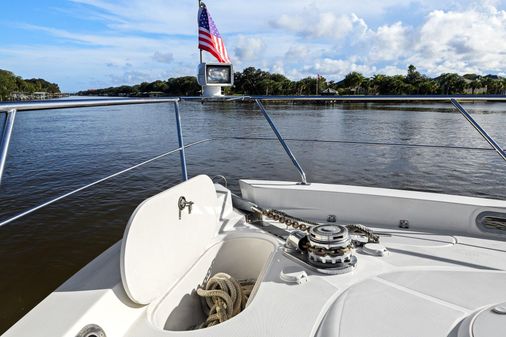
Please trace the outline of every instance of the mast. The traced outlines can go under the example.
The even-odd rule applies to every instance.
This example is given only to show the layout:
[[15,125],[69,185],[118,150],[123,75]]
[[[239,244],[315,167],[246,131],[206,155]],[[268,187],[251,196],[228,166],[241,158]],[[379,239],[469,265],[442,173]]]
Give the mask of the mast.
[[[198,9],[197,28],[197,38],[199,39],[200,32],[199,29],[200,25],[199,20],[200,20],[200,16],[201,0],[197,0],[198,2]],[[203,53],[202,49],[199,48],[200,59],[199,70],[203,62]],[[200,95],[203,96],[204,92],[204,88],[202,85],[201,88]]]
[[[203,63],[203,53],[202,49],[199,49],[200,55],[200,63]],[[198,8],[200,14],[201,1],[202,0],[197,0],[198,2]],[[197,31],[197,36],[199,36],[199,31]],[[199,27],[198,24],[197,27]],[[198,20],[200,19],[199,17]]]

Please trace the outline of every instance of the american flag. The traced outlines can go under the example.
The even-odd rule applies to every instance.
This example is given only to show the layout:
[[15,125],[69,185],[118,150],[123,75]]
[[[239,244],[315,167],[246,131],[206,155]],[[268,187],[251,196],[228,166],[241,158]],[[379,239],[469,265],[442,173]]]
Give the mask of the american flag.
[[199,49],[207,51],[217,58],[220,63],[231,63],[223,40],[213,20],[204,3],[201,3],[198,16],[199,30]]

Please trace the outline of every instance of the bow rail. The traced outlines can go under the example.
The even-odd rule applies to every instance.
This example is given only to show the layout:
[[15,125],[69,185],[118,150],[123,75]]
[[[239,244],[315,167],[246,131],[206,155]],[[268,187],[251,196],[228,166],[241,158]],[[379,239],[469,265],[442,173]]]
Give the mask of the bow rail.
[[[55,109],[61,109],[114,106],[121,105],[162,104],[172,103],[174,107],[179,148],[154,157],[145,161],[81,187],[21,213],[6,220],[0,222],[0,227],[41,209],[67,197],[168,155],[179,152],[183,181],[188,179],[185,151],[188,147],[215,140],[216,139],[206,139],[184,145],[179,102],[184,101],[219,101],[223,102],[238,101],[248,101],[256,104],[273,131],[277,139],[293,163],[301,178],[301,184],[308,184],[305,172],[276,126],[262,102],[288,102],[301,101],[318,102],[415,102],[419,101],[444,102],[452,104],[479,133],[499,155],[506,162],[506,152],[479,124],[465,109],[459,102],[506,102],[506,96],[468,96],[227,96],[215,98],[191,97],[158,98],[142,99],[89,99],[0,104],[0,114],[4,113],[6,117],[0,134],[0,184],[2,179],[14,126],[15,116],[18,111],[31,111]],[[409,144],[393,144],[393,145],[416,146],[424,146]],[[244,137],[235,137],[239,139],[255,139]],[[469,147],[464,149],[486,149]],[[450,146],[447,148],[460,148],[454,146]],[[447,147],[445,146],[429,146],[433,147]],[[317,141],[315,140],[303,140],[307,141]]]

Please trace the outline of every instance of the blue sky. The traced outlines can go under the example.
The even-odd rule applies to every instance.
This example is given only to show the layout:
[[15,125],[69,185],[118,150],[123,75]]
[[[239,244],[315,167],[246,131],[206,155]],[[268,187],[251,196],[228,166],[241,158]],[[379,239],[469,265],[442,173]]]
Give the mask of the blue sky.
[[[423,72],[433,76],[445,72],[506,74],[506,0],[463,0],[457,1],[423,0],[322,0],[318,1],[294,0],[207,0],[207,4],[224,38],[233,63],[239,69],[251,66],[282,73],[293,79],[319,74],[338,81],[349,71],[359,71],[367,75],[378,73],[396,74],[403,73],[409,64],[414,64]],[[131,84],[184,75],[194,75],[197,66],[196,31],[197,0],[20,0],[0,2],[0,68],[10,70],[25,78],[40,77],[58,83],[66,91]]]

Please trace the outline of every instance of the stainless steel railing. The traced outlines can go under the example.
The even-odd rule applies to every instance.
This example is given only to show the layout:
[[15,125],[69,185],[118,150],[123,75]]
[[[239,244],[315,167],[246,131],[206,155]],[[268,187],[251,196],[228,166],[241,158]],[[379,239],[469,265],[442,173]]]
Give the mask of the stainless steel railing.
[[192,96],[190,97],[179,97],[183,101],[251,101],[260,100],[264,102],[271,101],[307,101],[311,102],[318,101],[349,102],[411,102],[416,101],[439,102],[449,103],[452,98],[461,102],[506,102],[506,96],[500,95],[411,95],[407,96],[391,95],[351,95],[335,96],[331,95],[325,96],[272,96],[250,95],[244,96],[233,96],[211,97]]
[[259,99],[254,100],[267,121],[287,154],[298,171],[301,177],[301,184],[306,185],[308,184],[307,180],[306,175],[302,167],[297,160],[281,135],[278,130],[272,119],[265,109],[262,103]]
[[14,103],[0,104],[0,112],[10,111],[8,110],[27,111],[45,110],[54,109],[78,108],[89,107],[98,107],[122,105],[156,104],[165,103],[175,103],[181,100],[177,98],[157,98],[135,99],[131,99],[127,98],[123,99],[90,99],[68,100],[43,101],[39,102],[28,102]]
[[492,95],[483,95],[477,96],[473,95],[437,96],[422,95],[406,96],[395,96],[391,95],[383,96],[365,96],[352,96],[235,96],[211,98],[193,97],[181,97],[181,99],[190,101],[194,100],[215,101],[250,101],[255,102],[274,132],[277,138],[299,173],[301,180],[301,184],[308,184],[305,172],[286,142],[279,132],[272,119],[265,108],[262,102],[292,102],[296,101],[323,102],[403,102],[424,101],[448,103],[452,104],[493,148],[498,153],[500,157],[506,161],[506,149],[500,147],[498,143],[471,116],[462,106],[458,101],[479,102],[506,102],[506,96]]
[[10,141],[14,127],[14,119],[17,111],[31,111],[38,110],[61,109],[73,108],[98,107],[124,105],[158,104],[165,103],[173,103],[176,117],[176,124],[180,155],[182,176],[183,180],[187,180],[188,176],[186,163],[185,152],[179,107],[180,98],[158,98],[154,99],[94,99],[50,101],[6,104],[0,104],[0,112],[5,112],[7,117],[0,140],[0,185],[2,179],[9,148]]
[[188,178],[179,106],[179,100],[190,101],[233,101],[238,100],[255,102],[272,129],[275,135],[300,175],[302,184],[308,184],[306,174],[265,108],[262,102],[277,101],[313,101],[352,102],[398,102],[415,101],[450,102],[494,149],[500,157],[506,160],[506,152],[471,116],[458,101],[485,101],[506,102],[506,96],[484,95],[477,96],[467,95],[459,95],[455,96],[235,96],[211,98],[195,97],[162,98],[146,99],[117,99],[81,100],[26,103],[19,103],[0,105],[0,111],[7,111],[7,118],[0,144],[0,184],[3,175],[10,139],[12,132],[16,111],[53,109],[106,106],[117,105],[144,104],[173,102],[176,116],[176,123],[180,153],[181,168],[183,180]]
[[[220,101],[242,100],[254,102],[259,107],[260,111],[269,124],[275,135],[300,175],[302,184],[308,184],[305,172],[279,131],[263,104],[262,101],[359,101],[363,102],[380,101],[427,101],[450,102],[480,134],[502,158],[506,161],[506,151],[500,147],[496,141],[476,122],[457,100],[474,101],[497,101],[506,102],[506,96],[336,96],[329,97],[317,96],[289,96],[234,96],[230,97],[211,98],[193,97],[142,99],[115,99],[81,100],[10,104],[0,104],[0,113],[6,113],[6,118],[0,139],[0,183],[4,169],[17,111],[26,111],[71,108],[96,107],[122,105],[173,103],[175,114],[179,148],[170,151],[93,182],[32,208],[22,212],[0,223],[0,227],[7,224],[72,195],[168,155],[179,152],[183,181],[188,179],[185,151],[186,148],[206,142],[212,141],[214,139],[206,139],[186,145],[184,144],[179,104],[180,100],[191,101],[199,100]],[[239,139],[254,139],[243,137],[235,137]],[[485,148],[466,148],[483,150]],[[393,144],[380,144],[384,146]]]
[[479,133],[492,147],[499,155],[502,159],[506,161],[506,151],[500,147],[498,143],[482,128],[462,106],[456,99],[451,99],[451,102],[456,108],[466,119]]
[[[181,152],[182,148],[176,148],[176,149],[169,151],[137,164],[131,166],[127,168],[115,173],[90,183],[52,199],[39,205],[26,210],[18,214],[0,222],[0,227],[8,224],[16,220],[35,212],[52,204],[63,199],[92,187],[106,181],[152,162],[177,152]],[[184,146],[184,148],[188,148],[197,145],[207,142],[211,141],[211,139],[204,139],[199,141],[193,142]]]
[[16,109],[11,109],[6,112],[6,117],[0,140],[0,185],[2,180],[3,174],[5,167],[8,151],[13,130],[16,113]]

